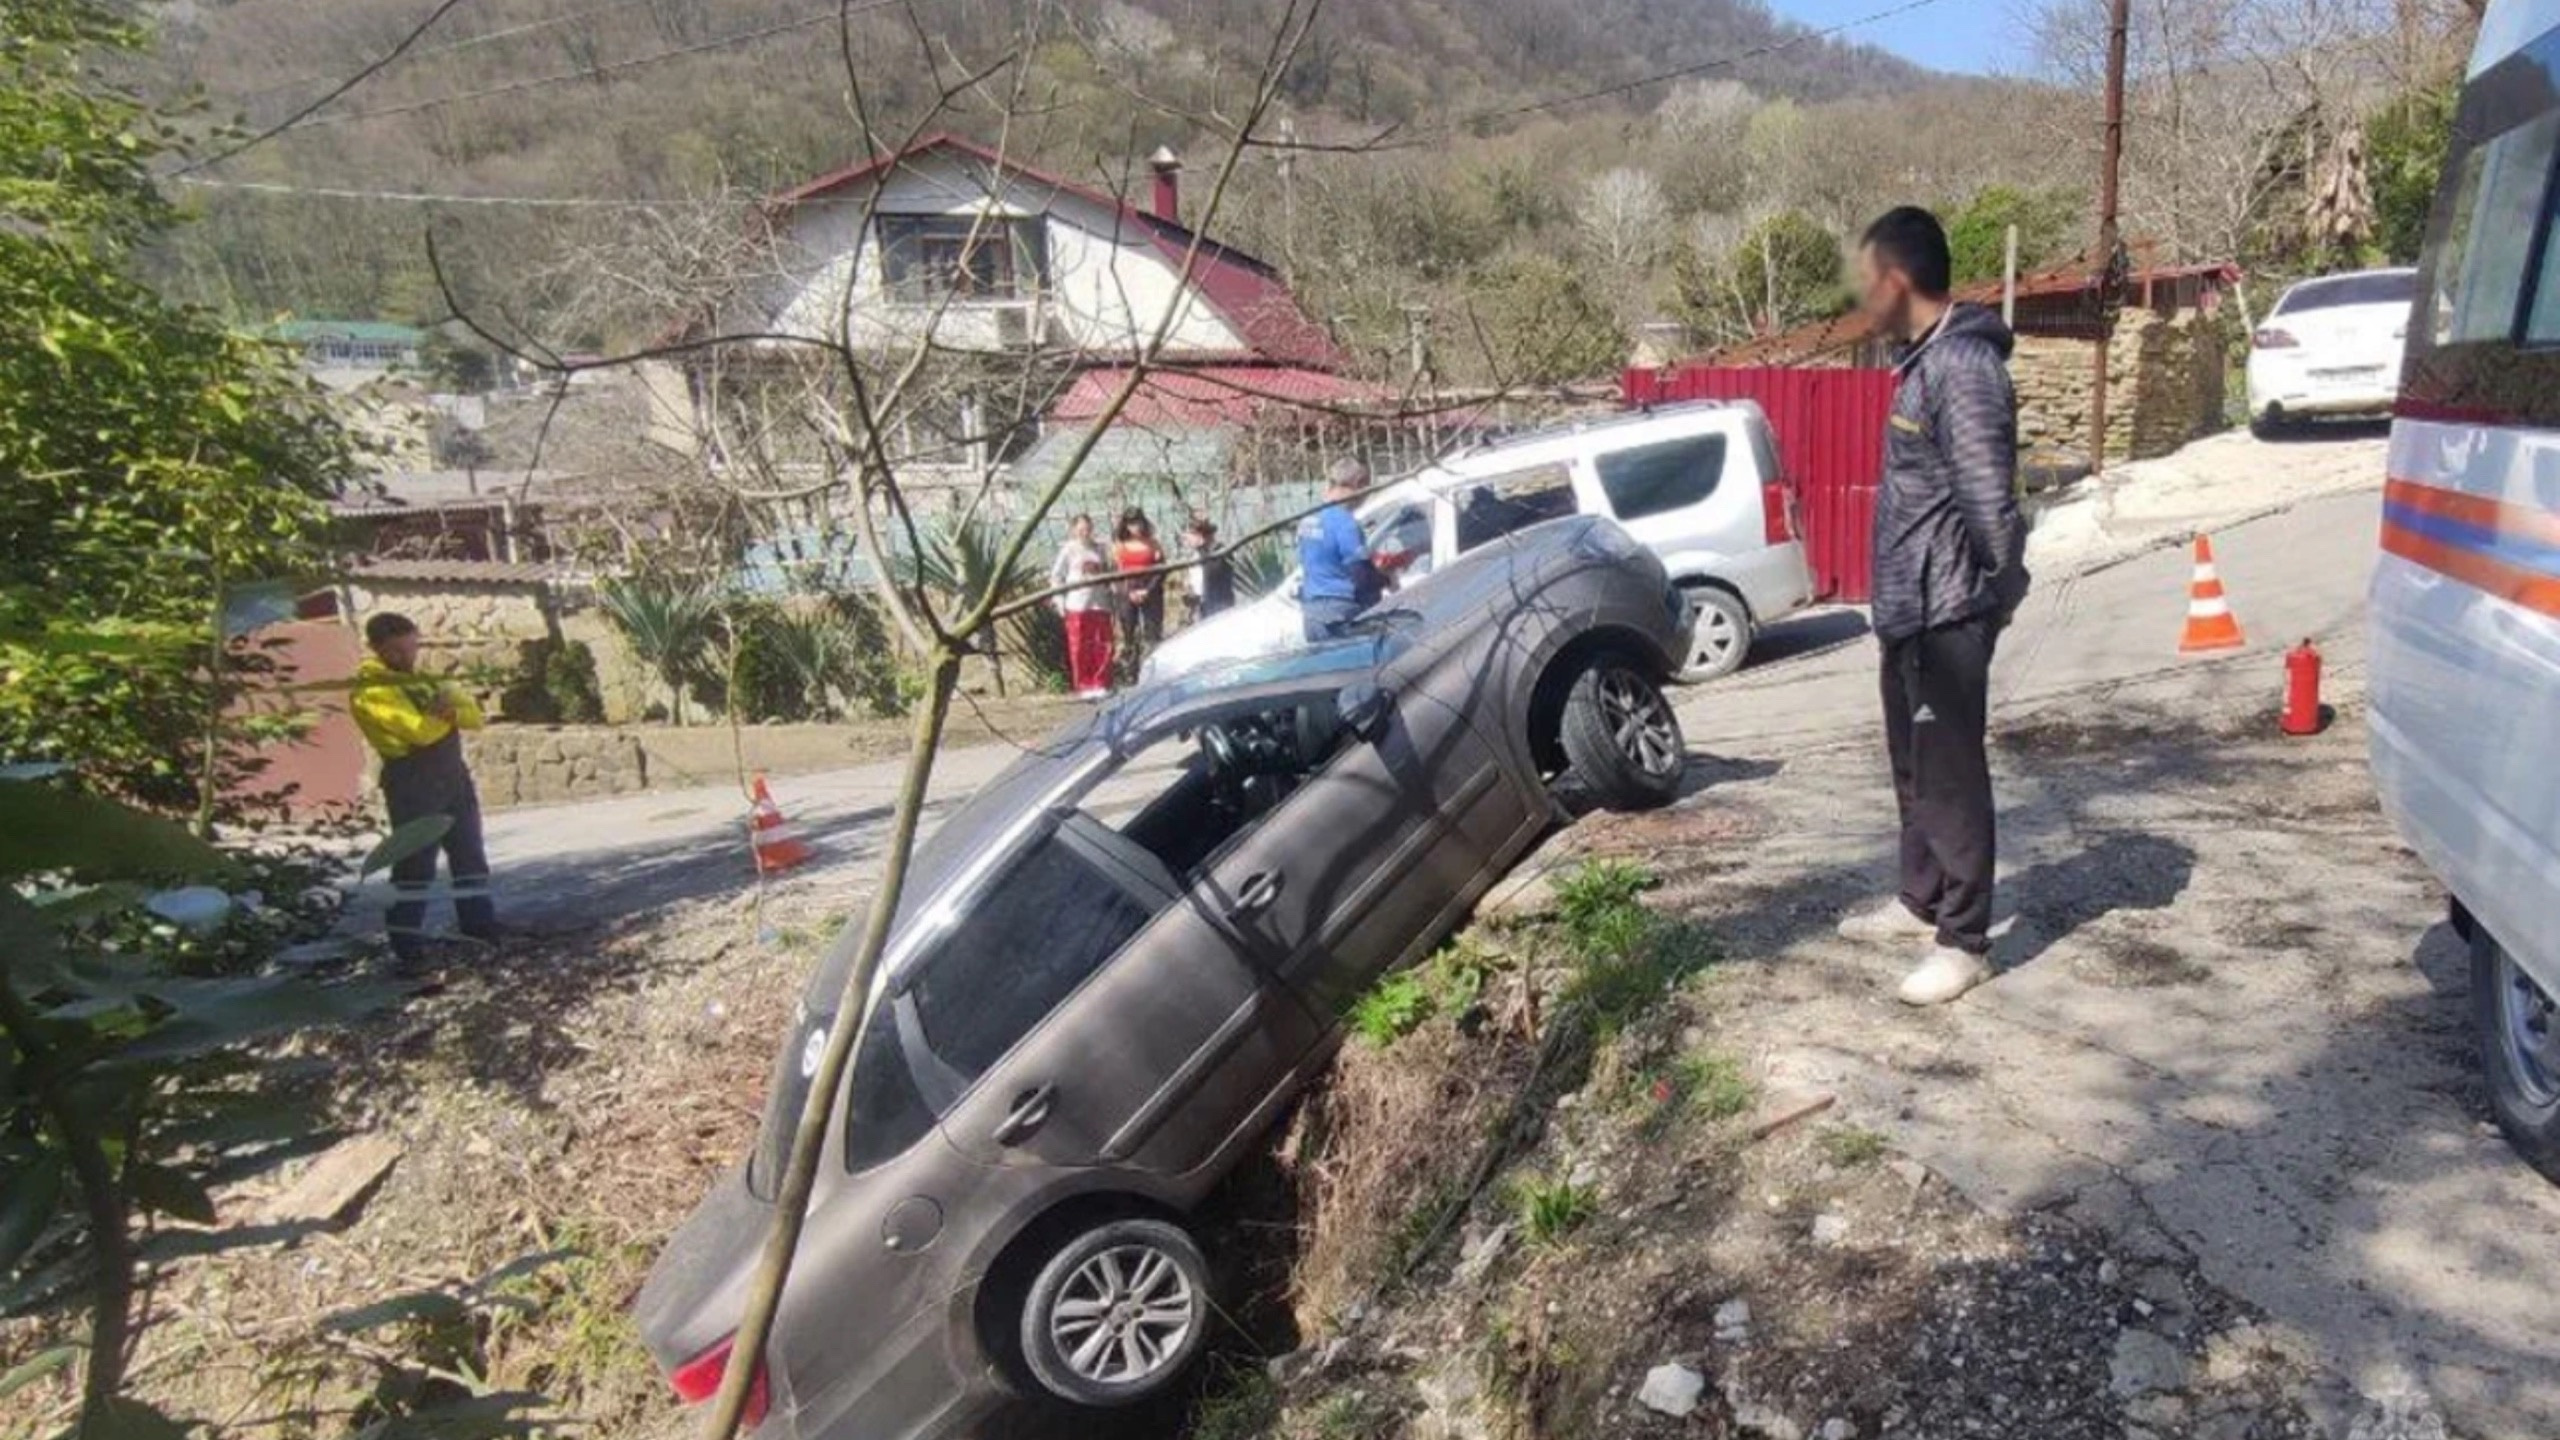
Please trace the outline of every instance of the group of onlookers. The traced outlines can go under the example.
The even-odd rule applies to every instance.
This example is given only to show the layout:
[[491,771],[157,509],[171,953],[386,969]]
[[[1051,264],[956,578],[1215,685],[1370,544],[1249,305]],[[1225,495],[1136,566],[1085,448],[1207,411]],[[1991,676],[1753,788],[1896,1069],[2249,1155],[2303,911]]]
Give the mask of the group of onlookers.
[[1163,639],[1168,593],[1179,594],[1187,624],[1232,607],[1235,596],[1232,563],[1219,551],[1217,525],[1203,512],[1193,511],[1180,537],[1185,557],[1178,562],[1168,556],[1157,540],[1153,523],[1141,508],[1131,507],[1122,513],[1108,549],[1096,540],[1093,516],[1076,514],[1048,575],[1052,587],[1069,586],[1056,600],[1065,625],[1070,688],[1081,698],[1097,699],[1109,694],[1117,677],[1133,677],[1145,651]]

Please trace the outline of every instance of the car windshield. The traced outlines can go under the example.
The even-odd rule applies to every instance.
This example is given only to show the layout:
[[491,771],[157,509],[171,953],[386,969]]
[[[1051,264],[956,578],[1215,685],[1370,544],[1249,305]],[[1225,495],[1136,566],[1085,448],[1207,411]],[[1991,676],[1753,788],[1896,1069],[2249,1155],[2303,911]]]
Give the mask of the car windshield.
[[1214,666],[1140,692],[1110,716],[1109,725],[1115,748],[1123,753],[1181,713],[1215,705],[1224,694],[1244,695],[1273,688],[1314,689],[1329,679],[1344,687],[1364,678],[1403,651],[1408,643],[1397,626],[1360,626],[1350,637],[1316,646]]
[[2414,272],[2373,272],[2332,277],[2303,283],[2287,293],[2273,313],[2280,316],[2353,306],[2374,305],[2409,306],[2417,296],[2417,278]]

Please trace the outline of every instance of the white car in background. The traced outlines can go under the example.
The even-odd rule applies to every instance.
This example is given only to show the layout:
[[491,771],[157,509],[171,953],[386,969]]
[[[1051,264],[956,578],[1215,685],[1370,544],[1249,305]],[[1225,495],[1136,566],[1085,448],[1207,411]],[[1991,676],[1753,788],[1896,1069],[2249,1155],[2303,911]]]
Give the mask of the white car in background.
[[[1785,476],[1768,418],[1755,402],[1688,402],[1556,426],[1478,446],[1369,494],[1355,510],[1374,558],[1407,585],[1460,556],[1535,523],[1580,514],[1611,518],[1660,557],[1673,581],[1689,596],[1697,617],[1681,680],[1711,680],[1741,668],[1758,628],[1811,604],[1816,588],[1803,541],[1795,485]],[[1304,643],[1295,569],[1272,593],[1166,639],[1147,661],[1149,676],[1157,678],[1292,649]]]
[[2253,427],[2263,432],[2281,429],[2289,420],[2319,416],[2388,415],[2398,394],[2407,323],[2417,290],[2417,271],[2410,269],[2381,269],[2304,280],[2286,291],[2254,334],[2247,365],[2248,404]]

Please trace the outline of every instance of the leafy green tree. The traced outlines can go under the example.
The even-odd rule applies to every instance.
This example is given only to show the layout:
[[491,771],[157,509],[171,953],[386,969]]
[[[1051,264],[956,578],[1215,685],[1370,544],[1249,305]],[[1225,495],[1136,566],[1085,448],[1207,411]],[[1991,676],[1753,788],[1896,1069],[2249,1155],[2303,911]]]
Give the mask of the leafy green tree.
[[2060,262],[2077,252],[2082,223],[2082,203],[2077,193],[2059,188],[2028,190],[1995,184],[1979,191],[1948,225],[1956,281],[1960,284],[2001,278],[2004,271],[2007,230],[2012,224],[2019,228],[2019,267],[2024,274]]
[[1509,255],[1486,268],[1468,289],[1472,321],[1482,326],[1486,349],[1503,368],[1502,378],[1513,383],[1548,384],[1612,375],[1625,361],[1629,344],[1610,309],[1594,290],[1580,268],[1548,255],[1522,252]]
[[0,635],[35,636],[56,625],[117,628],[123,641],[113,652],[0,639],[0,758],[78,760],[90,777],[151,804],[184,808],[200,801],[206,750],[222,751],[220,681],[234,669],[213,619],[227,587],[314,569],[325,497],[348,473],[349,449],[298,371],[271,347],[233,332],[209,312],[170,303],[133,276],[137,253],[166,236],[175,216],[152,182],[152,165],[173,151],[173,134],[145,104],[99,78],[139,44],[139,32],[99,0],[13,0],[0,17]]
[[2449,150],[2458,93],[2456,85],[2446,84],[2404,95],[2369,119],[2367,127],[2367,166],[2375,213],[2374,244],[2391,263],[2408,264],[2419,258],[2435,193]]
[[1674,260],[1674,298],[1680,316],[1702,335],[1729,339],[1776,333],[1839,313],[1847,304],[1840,242],[1828,229],[1801,211],[1782,211],[1751,227],[1730,250],[1718,255],[1695,245]]

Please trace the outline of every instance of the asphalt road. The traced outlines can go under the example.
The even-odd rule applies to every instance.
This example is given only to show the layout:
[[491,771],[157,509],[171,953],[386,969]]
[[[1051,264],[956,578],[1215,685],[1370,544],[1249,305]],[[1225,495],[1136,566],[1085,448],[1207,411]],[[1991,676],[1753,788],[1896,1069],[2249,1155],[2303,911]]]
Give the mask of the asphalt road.
[[[2216,534],[2220,564],[2250,648],[2201,661],[2177,654],[2191,568],[2184,548],[2157,549],[2083,576],[2042,579],[2004,642],[1995,680],[1998,701],[2011,716],[2090,693],[2182,691],[2213,699],[2263,691],[2272,703],[2281,682],[2281,651],[2303,637],[2319,637],[2334,667],[2361,665],[2363,595],[2374,549],[2376,498],[2355,494],[2318,499]],[[504,910],[510,922],[547,930],[604,923],[669,903],[735,890],[752,882],[741,797],[724,786],[508,811],[489,817],[488,838]],[[1675,693],[1692,749],[1712,755],[1871,741],[1875,727],[1874,648],[1860,611],[1834,608],[1772,626],[1753,665],[1735,678]],[[901,765],[889,762],[776,780],[776,799],[820,854],[804,875],[864,882],[894,800]],[[939,764],[928,823],[1003,767],[1016,752],[1004,745],[949,751]]]

